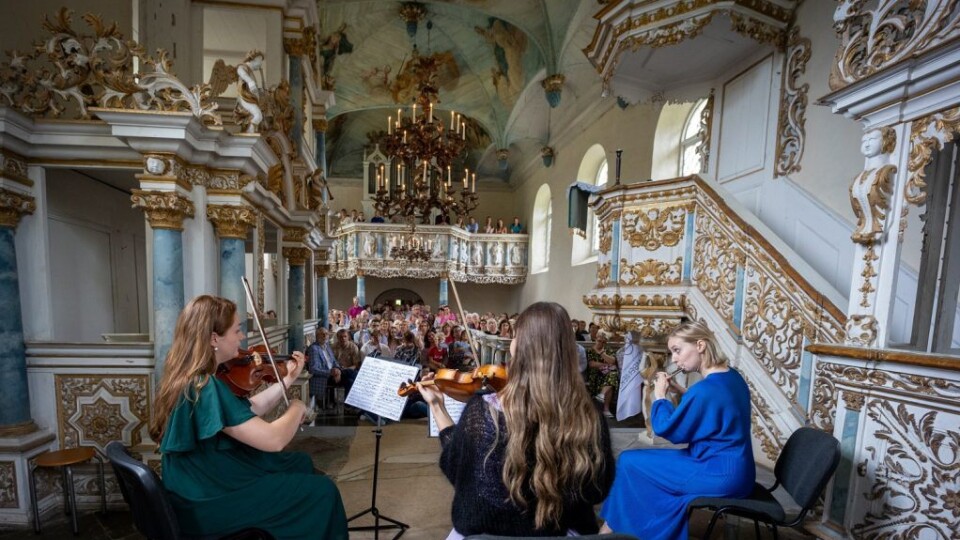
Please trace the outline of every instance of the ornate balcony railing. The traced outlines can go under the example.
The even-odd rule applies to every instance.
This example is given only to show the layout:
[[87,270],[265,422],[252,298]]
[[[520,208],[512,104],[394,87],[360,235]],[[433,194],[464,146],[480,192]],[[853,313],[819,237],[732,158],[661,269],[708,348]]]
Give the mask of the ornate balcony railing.
[[391,257],[391,249],[411,232],[407,225],[360,223],[352,223],[340,227],[336,233],[330,260],[330,276],[341,280],[359,275],[389,278],[399,277],[426,278],[449,277],[457,281],[479,283],[520,284],[525,282],[528,269],[528,234],[472,234],[454,226],[417,226],[416,233],[430,248],[430,260],[413,262]]

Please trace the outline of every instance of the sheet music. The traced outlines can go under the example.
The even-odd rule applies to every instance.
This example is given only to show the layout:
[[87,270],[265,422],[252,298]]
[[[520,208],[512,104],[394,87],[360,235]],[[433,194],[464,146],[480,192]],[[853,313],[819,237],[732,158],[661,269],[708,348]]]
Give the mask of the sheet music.
[[393,420],[400,420],[401,415],[407,398],[399,396],[397,392],[401,384],[416,378],[420,371],[419,366],[413,366],[372,357],[366,357],[363,362],[351,389],[345,400],[346,404],[371,413]]
[[[459,423],[459,420],[466,405],[465,403],[458,401],[444,394],[444,404],[447,411],[454,423],[455,424]],[[439,437],[439,430],[432,412],[430,409],[429,416],[429,437]]]

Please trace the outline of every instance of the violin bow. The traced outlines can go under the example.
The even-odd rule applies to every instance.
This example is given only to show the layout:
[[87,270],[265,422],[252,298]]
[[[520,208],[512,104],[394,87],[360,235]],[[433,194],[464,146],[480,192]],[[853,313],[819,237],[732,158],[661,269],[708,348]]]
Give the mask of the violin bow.
[[248,304],[252,305],[252,311],[257,328],[265,346],[266,352],[272,368],[277,379],[282,389],[282,396],[284,403],[288,408],[290,404],[287,395],[287,387],[283,379],[280,375],[273,356],[271,348],[258,314],[258,309],[257,305],[254,301],[251,288],[249,283],[245,276],[241,277]]
[[452,288],[463,326],[467,333],[468,341],[478,366],[481,364],[481,359],[476,345],[474,339],[474,337],[468,326],[456,286],[456,282],[448,276],[448,281]]

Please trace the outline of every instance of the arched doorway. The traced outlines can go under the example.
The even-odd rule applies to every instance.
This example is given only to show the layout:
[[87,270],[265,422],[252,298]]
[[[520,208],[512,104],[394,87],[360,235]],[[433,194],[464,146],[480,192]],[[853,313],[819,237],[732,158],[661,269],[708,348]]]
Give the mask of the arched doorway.
[[423,304],[422,297],[415,292],[408,289],[400,288],[394,288],[386,291],[378,295],[373,305],[388,304],[392,307],[402,304],[406,304],[413,305],[418,303]]

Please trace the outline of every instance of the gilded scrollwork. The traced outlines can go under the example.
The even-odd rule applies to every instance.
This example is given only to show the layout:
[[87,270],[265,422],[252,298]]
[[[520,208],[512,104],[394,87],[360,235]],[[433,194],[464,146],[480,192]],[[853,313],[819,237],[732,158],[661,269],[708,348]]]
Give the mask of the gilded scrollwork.
[[195,216],[192,202],[174,192],[151,191],[134,189],[131,196],[133,207],[143,209],[146,214],[152,228],[157,229],[163,229],[182,230],[184,218]]
[[649,251],[654,251],[663,246],[671,247],[677,245],[684,236],[684,230],[689,204],[675,206],[665,206],[641,207],[624,211],[622,221],[622,227],[624,238],[634,247],[643,247]]
[[862,314],[853,314],[848,317],[845,329],[848,343],[865,347],[869,347],[874,345],[877,339],[878,331],[878,321],[874,316]]
[[17,508],[19,504],[18,490],[15,461],[0,461],[0,508]]
[[28,187],[33,186],[33,181],[29,179],[27,162],[24,157],[7,150],[0,149],[0,178],[9,179]]
[[668,285],[680,284],[682,269],[682,258],[679,257],[672,263],[655,259],[648,259],[631,265],[626,259],[621,259],[619,284],[623,286]]
[[696,146],[696,152],[700,159],[700,174],[707,174],[709,170],[709,165],[710,149],[712,133],[712,124],[714,111],[715,97],[714,89],[711,90],[706,103],[701,112],[699,120],[699,129],[697,135],[701,143]]
[[609,295],[605,294],[599,295],[584,295],[583,300],[585,304],[591,307],[601,308],[608,307],[619,307],[628,310],[635,308],[651,308],[655,309],[670,308],[683,308],[686,304],[686,297],[682,295],[660,294],[654,294],[650,295],[642,294],[635,296],[628,294],[622,296],[618,294]]
[[780,101],[777,137],[777,156],[775,173],[781,177],[799,171],[805,145],[805,115],[808,103],[809,83],[798,85],[798,80],[805,72],[807,63],[811,57],[811,40],[800,36],[799,27],[793,26],[788,37]]
[[804,326],[799,312],[774,282],[761,272],[756,272],[756,280],[749,283],[745,292],[743,324],[742,332],[744,341],[757,362],[761,364],[788,397],[792,400],[796,399],[798,375],[802,350]]
[[599,252],[605,255],[610,253],[612,245],[612,221],[602,221],[599,225]]
[[[912,538],[954,538],[960,513],[960,493],[957,482],[960,471],[960,434],[956,430],[937,428],[938,411],[926,410],[911,412],[915,408],[904,403],[893,404],[886,399],[871,399],[867,406],[867,415],[877,426],[874,436],[885,448],[885,452],[868,466],[868,480],[873,482],[866,494],[867,501],[878,501],[851,530],[856,537],[885,539]],[[923,519],[915,519],[922,514]]]
[[760,443],[762,451],[771,462],[775,462],[779,456],[783,446],[783,437],[782,433],[773,421],[774,414],[770,406],[749,378],[744,377],[750,391],[751,403],[751,417],[752,433]]
[[[166,50],[159,50],[156,58],[148,56],[138,42],[125,40],[116,23],[106,24],[99,17],[89,13],[81,17],[93,31],[94,35],[82,34],[72,28],[71,11],[63,6],[52,20],[45,15],[42,26],[51,35],[31,52],[9,51],[10,61],[0,63],[0,102],[31,116],[60,116],[70,108],[75,106],[78,118],[90,119],[90,107],[167,111],[188,111],[206,123],[221,124],[221,118],[216,112],[217,104],[212,99],[209,85],[199,84],[189,88],[172,73],[172,63]],[[134,57],[150,70],[134,75],[132,71]]]
[[901,61],[952,39],[960,33],[960,9],[956,1],[917,0],[913,1],[893,0],[881,0],[870,2],[862,0],[841,0],[834,11],[834,26],[841,42],[834,59],[829,80],[831,89],[836,90],[881,71]]
[[908,175],[904,190],[905,199],[912,204],[922,206],[926,200],[926,167],[931,162],[934,151],[942,149],[945,144],[953,140],[960,129],[960,107],[951,109],[933,114],[914,121],[911,126],[911,136],[908,163]]
[[890,199],[897,169],[896,165],[885,165],[877,169],[868,169],[859,174],[849,188],[850,199],[857,222],[855,230],[850,237],[854,242],[866,245],[879,241],[884,232],[887,215],[890,205]]
[[284,247],[282,250],[282,254],[291,266],[303,266],[310,257],[311,251],[309,248],[301,247]]
[[598,265],[597,270],[597,282],[596,284],[597,288],[605,288],[610,282],[611,264],[608,260],[608,262]]
[[836,414],[837,390],[834,383],[835,377],[831,376],[832,371],[841,366],[821,362],[817,362],[814,369],[813,396],[812,403],[808,415],[811,424],[815,427],[829,433],[833,433]]
[[705,214],[698,212],[696,217],[698,234],[695,242],[693,268],[693,280],[714,308],[718,310],[725,319],[732,324],[733,318],[733,309],[736,287],[737,266],[743,256],[728,236],[715,226],[715,222]]
[[866,308],[870,307],[870,303],[871,296],[876,290],[871,280],[877,276],[873,263],[879,259],[875,252],[874,247],[871,245],[864,253],[863,260],[864,264],[861,272],[861,276],[863,280],[862,284],[859,288],[861,295],[860,306]]
[[220,238],[229,238],[246,239],[250,227],[254,226],[256,222],[256,212],[251,207],[235,205],[209,205],[207,208],[207,217],[214,225],[216,233]]

